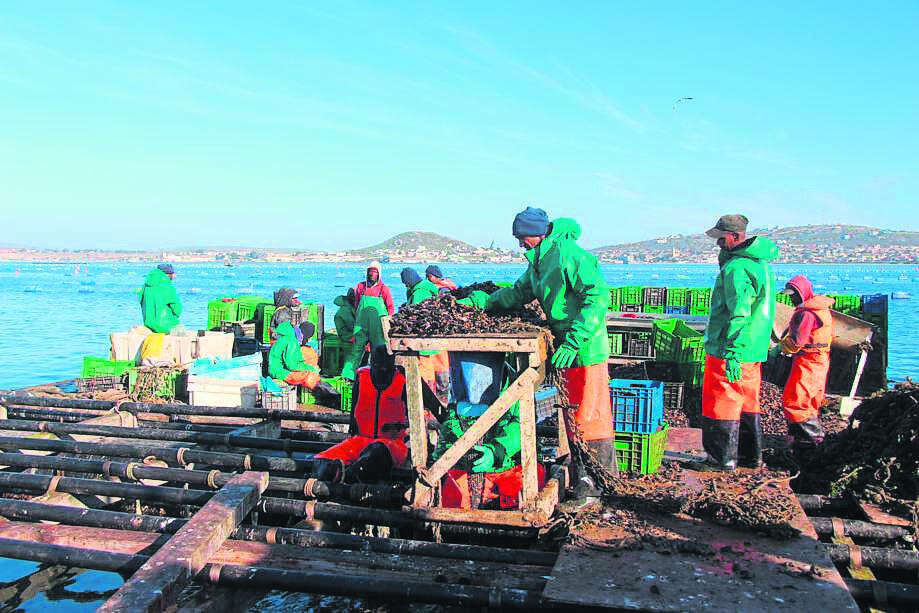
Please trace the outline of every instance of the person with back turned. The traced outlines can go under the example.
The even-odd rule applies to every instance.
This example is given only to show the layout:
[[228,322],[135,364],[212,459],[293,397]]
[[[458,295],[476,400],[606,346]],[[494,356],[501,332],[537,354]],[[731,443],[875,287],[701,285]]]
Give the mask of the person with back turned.
[[160,264],[147,275],[140,297],[140,303],[144,325],[155,333],[169,334],[179,323],[179,318],[182,313],[182,305],[172,281],[175,279],[176,274],[172,264]]
[[[515,310],[536,299],[545,312],[554,336],[555,350],[550,361],[561,373],[569,407],[565,413],[569,436],[573,441],[582,440],[595,460],[612,474],[618,471],[615,450],[615,436],[608,383],[607,362],[610,350],[605,320],[610,301],[609,290],[601,274],[597,258],[576,244],[582,229],[573,219],[559,218],[551,222],[544,210],[528,207],[514,218],[512,232],[525,252],[529,266],[513,286],[496,291],[487,300],[486,311]],[[584,503],[600,494],[599,488],[587,473],[582,459],[572,458],[571,467],[575,498]]]
[[783,292],[789,295],[796,309],[780,342],[781,351],[792,358],[792,367],[783,392],[783,406],[789,432],[793,439],[796,447],[812,447],[823,441],[824,432],[819,420],[819,410],[825,399],[826,382],[830,365],[830,349],[834,332],[831,308],[834,304],[834,299],[821,295],[815,295],[810,281],[802,275],[797,275],[788,281]]
[[773,274],[769,262],[778,257],[778,247],[769,238],[746,235],[748,220],[744,215],[725,215],[705,234],[715,239],[721,250],[719,256],[720,269],[711,294],[710,315],[705,335],[705,360],[702,393],[702,417],[703,445],[708,457],[693,468],[705,471],[733,471],[737,466],[739,452],[743,464],[758,469],[762,463],[762,434],[759,399],[761,380],[761,363],[767,360],[775,310]]

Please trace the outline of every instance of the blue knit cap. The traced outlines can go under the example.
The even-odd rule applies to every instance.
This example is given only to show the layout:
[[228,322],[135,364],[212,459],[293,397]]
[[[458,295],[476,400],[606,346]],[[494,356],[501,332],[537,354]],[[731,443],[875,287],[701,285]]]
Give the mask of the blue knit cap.
[[430,265],[426,268],[425,273],[426,275],[430,275],[441,279],[445,278],[445,277],[441,269],[436,265]]
[[163,272],[168,275],[171,274],[175,274],[174,268],[171,264],[165,263],[157,266],[157,268]]
[[528,207],[526,209],[515,216],[512,227],[512,232],[515,237],[534,236],[538,236],[545,235],[548,231],[549,223],[548,214],[543,210],[538,208]]
[[402,269],[400,276],[402,281],[407,287],[412,288],[422,280],[420,276],[413,268],[407,267]]

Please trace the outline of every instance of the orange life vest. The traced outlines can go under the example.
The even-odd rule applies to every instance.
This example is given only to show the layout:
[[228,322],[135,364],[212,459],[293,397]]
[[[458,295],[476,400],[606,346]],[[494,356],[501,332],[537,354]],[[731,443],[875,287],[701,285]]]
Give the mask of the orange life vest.
[[352,416],[352,421],[359,435],[374,438],[401,438],[407,426],[407,413],[402,397],[405,386],[405,376],[397,370],[390,385],[383,392],[378,392],[371,379],[369,367],[363,367],[357,370],[358,391],[359,395]]
[[829,353],[834,334],[833,320],[830,308],[834,303],[833,299],[818,294],[797,307],[795,311],[808,311],[814,314],[821,325],[813,330],[810,339],[800,339],[802,352],[811,353]]

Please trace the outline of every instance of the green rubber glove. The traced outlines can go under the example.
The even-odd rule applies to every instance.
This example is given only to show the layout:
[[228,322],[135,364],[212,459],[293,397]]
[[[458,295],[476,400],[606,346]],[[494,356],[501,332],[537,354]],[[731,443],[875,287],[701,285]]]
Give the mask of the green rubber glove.
[[476,460],[473,465],[472,471],[480,473],[485,472],[495,472],[496,468],[495,463],[495,457],[492,448],[486,445],[476,445],[473,449],[482,453],[481,457]]
[[742,370],[740,361],[734,354],[730,353],[725,355],[725,374],[727,379],[731,384],[741,380],[742,376]]
[[355,371],[353,363],[350,361],[346,361],[343,367],[341,375],[344,378],[353,381],[355,378]]
[[562,344],[555,352],[552,357],[552,364],[558,369],[570,368],[577,357],[577,350],[566,344]]

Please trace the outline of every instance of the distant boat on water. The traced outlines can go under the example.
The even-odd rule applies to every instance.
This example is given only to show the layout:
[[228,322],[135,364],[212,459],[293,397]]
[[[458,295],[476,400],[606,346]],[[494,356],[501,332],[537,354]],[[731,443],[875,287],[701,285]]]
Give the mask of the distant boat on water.
[[31,293],[37,293],[41,290],[38,286],[34,285],[29,285],[31,286],[26,286],[23,290],[24,292]]
[[905,291],[898,291],[891,293],[891,299],[910,299],[911,297],[910,293]]

